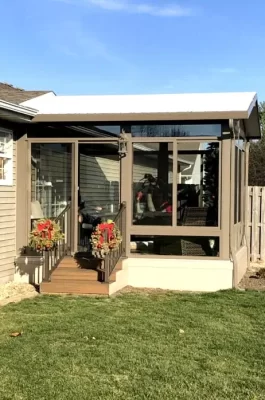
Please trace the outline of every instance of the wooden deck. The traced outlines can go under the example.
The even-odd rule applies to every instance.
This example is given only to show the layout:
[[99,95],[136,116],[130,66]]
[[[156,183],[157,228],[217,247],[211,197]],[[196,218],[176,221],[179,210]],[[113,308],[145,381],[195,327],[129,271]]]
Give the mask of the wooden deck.
[[118,271],[122,270],[122,260],[118,263],[110,278],[109,283],[102,283],[102,274],[98,268],[99,264],[97,260],[81,258],[76,260],[72,257],[65,257],[60,263],[56,270],[52,273],[50,282],[42,282],[40,285],[40,293],[45,294],[62,294],[85,295],[104,295],[108,296],[110,293],[110,285],[116,281],[116,275]]

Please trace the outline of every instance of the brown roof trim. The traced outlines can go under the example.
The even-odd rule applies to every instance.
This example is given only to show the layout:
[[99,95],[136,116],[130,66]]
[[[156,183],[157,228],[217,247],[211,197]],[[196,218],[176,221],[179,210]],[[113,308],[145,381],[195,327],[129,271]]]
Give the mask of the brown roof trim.
[[208,120],[243,119],[248,119],[248,112],[236,111],[231,111],[229,112],[195,112],[187,113],[189,112],[181,113],[145,113],[111,114],[38,114],[33,118],[33,122],[106,122],[145,121],[160,121],[193,120]]

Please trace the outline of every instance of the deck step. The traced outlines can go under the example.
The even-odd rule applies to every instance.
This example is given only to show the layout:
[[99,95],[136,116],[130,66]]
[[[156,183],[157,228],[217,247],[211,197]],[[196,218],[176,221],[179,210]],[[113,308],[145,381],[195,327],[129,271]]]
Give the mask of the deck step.
[[60,262],[59,267],[69,268],[74,267],[80,268],[83,269],[95,269],[99,267],[100,266],[100,262],[98,260],[92,259],[82,259],[66,258],[68,259],[64,259]]
[[95,271],[89,271],[89,272],[85,274],[81,273],[73,272],[75,273],[53,273],[51,277],[51,282],[57,281],[63,281],[67,280],[74,281],[98,281],[98,273]]
[[[116,281],[118,271],[122,270],[122,259],[117,265],[115,269],[111,275],[109,283],[105,283],[101,282],[101,273],[97,268],[99,264],[97,260],[83,259],[78,261],[71,257],[65,257],[58,266],[52,273],[50,282],[42,282],[40,285],[40,292],[43,294],[56,294],[91,295],[110,295],[110,285]],[[83,268],[80,267],[81,264]]]
[[88,295],[90,294],[95,295],[109,295],[109,285],[111,284],[102,283],[95,281],[91,281],[83,282],[77,281],[61,280],[58,282],[55,281],[51,282],[42,282],[40,286],[40,292],[43,294],[70,294],[81,295],[79,294]]

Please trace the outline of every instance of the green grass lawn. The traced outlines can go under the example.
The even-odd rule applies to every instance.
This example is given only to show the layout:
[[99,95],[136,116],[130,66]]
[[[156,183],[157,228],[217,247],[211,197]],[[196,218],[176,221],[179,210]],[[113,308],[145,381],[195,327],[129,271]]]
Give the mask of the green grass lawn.
[[[99,400],[128,400],[133,399],[168,400],[203,399],[234,400],[265,399],[265,293],[253,292],[223,292],[215,294],[193,295],[167,293],[145,294],[126,294],[112,298],[46,297],[42,296],[0,308],[0,400],[6,400],[61,400]],[[13,338],[8,335],[15,331],[24,331],[21,337]]]

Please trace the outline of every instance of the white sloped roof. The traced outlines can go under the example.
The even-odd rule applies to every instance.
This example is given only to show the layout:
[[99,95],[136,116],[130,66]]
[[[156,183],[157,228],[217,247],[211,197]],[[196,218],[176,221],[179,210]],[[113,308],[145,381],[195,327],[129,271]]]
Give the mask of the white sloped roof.
[[241,119],[246,120],[247,135],[250,137],[260,137],[257,96],[255,92],[232,92],[230,93],[211,93],[177,94],[133,95],[58,96],[52,93],[21,103],[21,105],[34,108],[38,110],[38,114],[34,117],[33,122],[98,122],[107,122],[158,121],[220,120],[235,119]]
[[50,94],[41,98],[33,99],[22,103],[22,105],[28,106],[39,109],[39,115],[44,114],[128,114],[149,114],[161,113],[165,114],[188,113],[223,113],[227,112],[244,113],[249,116],[252,108],[257,100],[256,92],[240,92],[238,93],[211,93],[148,95],[124,95],[82,96],[57,96]]

